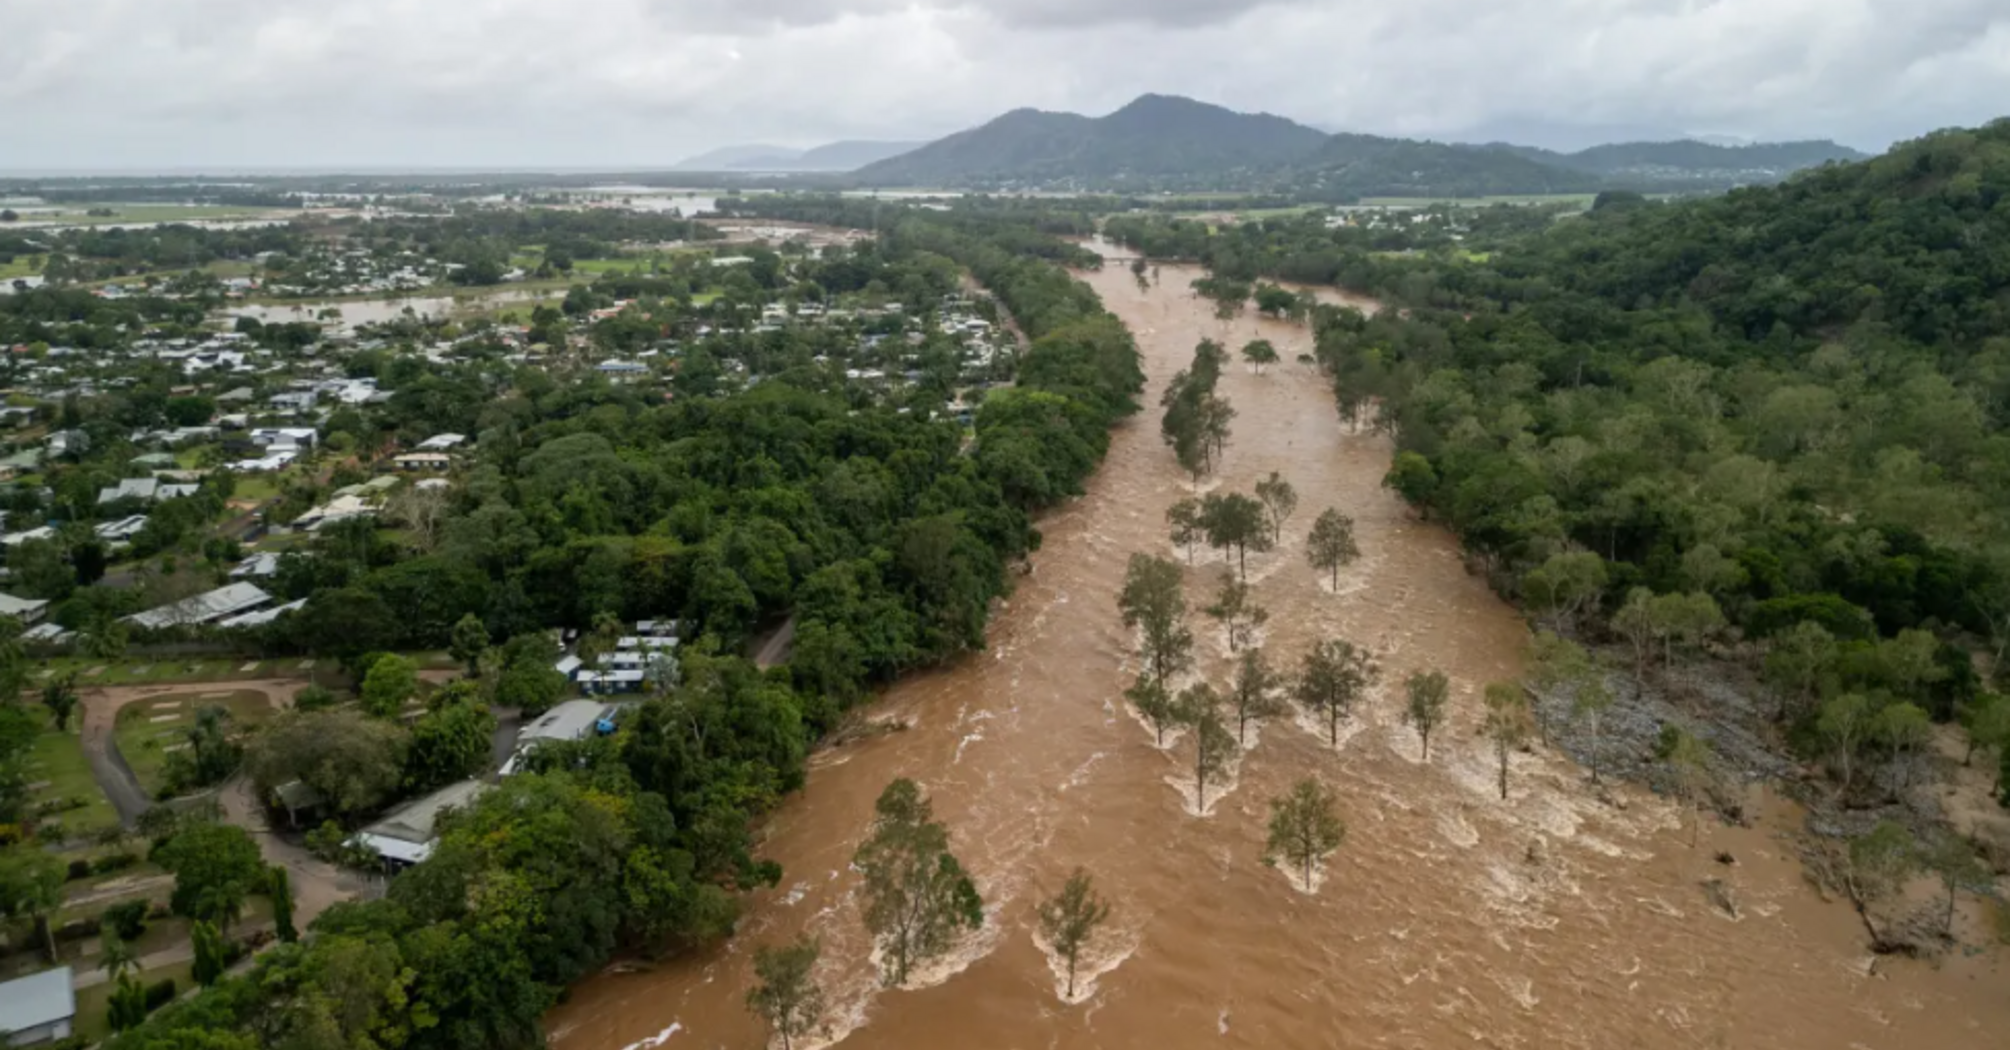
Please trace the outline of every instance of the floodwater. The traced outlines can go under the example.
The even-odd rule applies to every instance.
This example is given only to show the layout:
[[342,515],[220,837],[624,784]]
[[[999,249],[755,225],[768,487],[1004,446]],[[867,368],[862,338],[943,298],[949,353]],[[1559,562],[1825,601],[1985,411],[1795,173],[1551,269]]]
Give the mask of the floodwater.
[[264,323],[314,322],[323,309],[332,309],[341,314],[334,327],[345,334],[360,326],[397,320],[409,309],[416,317],[438,319],[502,304],[542,301],[553,297],[549,291],[527,291],[519,289],[450,297],[404,297],[346,300],[335,299],[235,306],[224,311],[227,317],[253,317]]
[[[806,930],[822,938],[830,1040],[868,1048],[1308,1047],[1687,1048],[1995,1048],[2010,1030],[2010,1000],[1993,956],[1870,965],[1854,915],[1807,890],[1791,852],[1766,829],[1707,828],[1695,850],[1675,805],[1626,789],[1614,805],[1596,801],[1568,760],[1540,751],[1514,756],[1511,799],[1498,799],[1490,753],[1476,734],[1483,683],[1517,674],[1525,631],[1515,614],[1464,569],[1452,537],[1417,520],[1379,484],[1391,455],[1386,439],[1343,429],[1324,383],[1291,363],[1311,342],[1305,329],[1246,316],[1222,323],[1187,288],[1197,271],[1165,266],[1160,286],[1142,292],[1122,265],[1088,278],[1139,337],[1150,379],[1145,412],[1123,425],[1086,495],[1043,520],[1046,543],[992,628],[990,651],[895,685],[870,712],[912,727],[817,756],[807,786],[768,822],[764,853],[784,864],[782,885],[752,897],[739,936],[723,947],[638,972],[609,972],[582,983],[547,1022],[557,1050],[758,1047],[763,1033],[744,1006],[754,944],[783,942]],[[1285,363],[1258,377],[1235,363],[1220,384],[1239,412],[1221,472],[1202,487],[1246,491],[1274,469],[1300,493],[1281,551],[1250,558],[1250,580],[1272,615],[1262,643],[1291,665],[1315,639],[1338,635],[1376,650],[1384,676],[1335,749],[1292,718],[1262,727],[1229,784],[1198,816],[1186,773],[1191,741],[1160,750],[1120,697],[1138,662],[1114,607],[1128,557],[1137,550],[1173,555],[1162,513],[1191,490],[1157,435],[1157,396],[1205,335],[1238,345],[1261,334],[1278,345]],[[880,790],[900,775],[922,783],[987,902],[987,926],[906,990],[878,989],[849,862]],[[1348,837],[1310,896],[1261,861],[1269,799],[1310,774],[1337,788]],[[1082,864],[1116,906],[1075,1003],[1062,1003],[1056,969],[1035,938],[1035,906]],[[1399,714],[1400,679],[1426,667],[1452,676],[1454,715],[1434,739],[1428,766]],[[1354,517],[1362,554],[1333,591],[1303,560],[1303,541],[1314,517],[1330,505]],[[1225,685],[1230,660],[1219,629],[1195,612],[1204,675]],[[1205,556],[1187,574],[1189,604],[1198,610],[1225,569]],[[1741,907],[1735,919],[1708,904],[1699,883],[1722,878]]]

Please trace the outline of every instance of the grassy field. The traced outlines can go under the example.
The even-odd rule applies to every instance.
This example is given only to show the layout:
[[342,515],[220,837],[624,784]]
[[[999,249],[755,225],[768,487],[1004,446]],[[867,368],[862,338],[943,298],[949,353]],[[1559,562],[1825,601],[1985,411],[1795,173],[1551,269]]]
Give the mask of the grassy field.
[[33,791],[32,796],[37,803],[61,799],[82,801],[85,805],[52,816],[48,820],[60,823],[68,837],[87,836],[117,825],[117,813],[92,776],[81,745],[78,730],[82,712],[73,714],[69,731],[58,733],[46,709],[37,704],[27,709],[43,719],[44,731],[36,740],[29,763],[29,782],[46,785]]
[[20,229],[31,229],[38,225],[172,224],[177,222],[268,219],[299,215],[296,210],[202,205],[187,206],[144,203],[127,204],[112,203],[90,206],[112,210],[112,216],[93,216],[85,214],[86,207],[68,208],[58,212],[38,213],[18,224]]
[[[222,657],[196,658],[182,657],[158,661],[141,657],[112,661],[79,656],[67,656],[45,660],[43,666],[50,676],[74,672],[79,689],[107,686],[239,680],[266,677],[281,677],[304,673],[296,670],[299,659],[255,660]],[[42,679],[39,675],[30,684],[37,685]]]
[[[74,1033],[94,1042],[106,1038],[110,1033],[108,1002],[115,985],[110,982],[103,982],[76,992]],[[153,984],[165,979],[173,979],[178,994],[194,986],[192,975],[192,962],[178,962],[146,971],[136,976],[142,985]]]
[[270,719],[275,713],[262,693],[246,690],[171,694],[127,706],[119,712],[113,739],[144,790],[158,798],[166,785],[165,771],[169,753],[183,744],[183,733],[196,723],[199,710],[218,705],[228,710],[234,722],[241,726],[258,724]]
[[23,256],[4,263],[0,263],[0,281],[6,281],[35,275],[41,272],[44,256]]

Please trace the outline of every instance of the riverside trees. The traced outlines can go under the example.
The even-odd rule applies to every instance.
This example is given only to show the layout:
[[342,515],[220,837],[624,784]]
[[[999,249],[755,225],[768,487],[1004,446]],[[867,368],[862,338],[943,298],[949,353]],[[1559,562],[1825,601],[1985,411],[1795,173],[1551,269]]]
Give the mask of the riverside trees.
[[865,923],[883,952],[882,979],[887,986],[904,986],[914,964],[936,957],[951,947],[960,930],[983,925],[982,904],[974,885],[948,847],[948,829],[933,819],[932,807],[914,782],[904,778],[893,781],[877,800],[873,828],[852,859],[864,879]]
[[814,1033],[820,1025],[825,1009],[825,996],[812,974],[821,951],[819,940],[806,935],[781,948],[764,945],[756,949],[754,966],[757,982],[746,996],[748,1009],[763,1019],[780,1039],[784,1050],[792,1050],[794,1041]]
[[1350,713],[1353,705],[1378,676],[1379,671],[1367,651],[1341,639],[1329,639],[1317,643],[1304,657],[1302,669],[1295,683],[1295,695],[1301,705],[1328,724],[1329,746],[1338,747],[1338,726]]
[[1059,893],[1039,904],[1038,917],[1041,933],[1065,964],[1065,999],[1072,1000],[1075,994],[1076,978],[1081,956],[1111,915],[1111,905],[1095,891],[1092,879],[1084,869],[1077,867]]
[[1306,556],[1314,568],[1331,573],[1331,584],[1337,591],[1339,570],[1361,556],[1354,538],[1352,520],[1335,509],[1328,508],[1316,519],[1308,539]]
[[1307,778],[1297,782],[1289,794],[1272,799],[1265,860],[1273,863],[1280,859],[1298,870],[1302,892],[1313,893],[1315,866],[1342,844],[1347,829],[1337,813],[1335,793],[1315,779]]

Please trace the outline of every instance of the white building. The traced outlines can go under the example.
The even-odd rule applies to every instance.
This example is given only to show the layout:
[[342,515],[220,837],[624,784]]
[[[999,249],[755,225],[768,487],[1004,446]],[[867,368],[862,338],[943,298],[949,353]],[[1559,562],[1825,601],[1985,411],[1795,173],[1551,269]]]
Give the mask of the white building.
[[502,767],[500,775],[507,776],[513,774],[524,757],[547,741],[581,740],[596,733],[611,731],[612,705],[590,700],[570,700],[557,705],[524,728],[519,736],[515,751]]
[[259,608],[272,600],[271,595],[250,583],[240,582],[127,617],[126,621],[147,628],[155,628],[207,624]]
[[0,1036],[8,1047],[31,1047],[70,1039],[76,1010],[72,969],[66,965],[0,984]]
[[358,833],[350,842],[371,849],[388,865],[403,866],[420,863],[430,855],[437,841],[437,823],[440,816],[451,809],[463,808],[474,803],[490,786],[476,779],[453,784],[405,805]]

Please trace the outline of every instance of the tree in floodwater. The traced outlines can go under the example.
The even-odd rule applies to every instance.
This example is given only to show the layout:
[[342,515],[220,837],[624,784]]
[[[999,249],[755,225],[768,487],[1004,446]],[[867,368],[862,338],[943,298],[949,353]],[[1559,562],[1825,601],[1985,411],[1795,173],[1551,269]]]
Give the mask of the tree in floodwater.
[[[1206,811],[1206,791],[1210,780],[1224,773],[1239,751],[1235,734],[1230,732],[1221,716],[1219,700],[1212,689],[1203,685],[1182,694],[1185,719],[1195,730],[1196,811],[1204,815]],[[1203,689],[1204,693],[1196,695],[1196,691]]]
[[1298,498],[1294,488],[1278,473],[1273,471],[1266,479],[1258,481],[1255,487],[1255,495],[1263,505],[1270,518],[1273,543],[1281,543],[1281,531],[1286,521],[1294,514],[1298,504]]
[[1175,699],[1167,688],[1147,675],[1139,678],[1130,689],[1126,690],[1125,697],[1151,725],[1155,735],[1155,746],[1161,748],[1165,747],[1164,734],[1168,729],[1181,725],[1180,712]]
[[1875,950],[1889,943],[1872,921],[1870,909],[1874,903],[1899,891],[1919,866],[1920,852],[1918,843],[1904,825],[1892,820],[1879,821],[1872,830],[1849,841],[1838,872],[1842,884],[1872,941]]
[[1274,344],[1267,340],[1257,339],[1245,344],[1242,350],[1242,357],[1251,364],[1258,375],[1263,374],[1263,368],[1279,361],[1279,354]]
[[1214,603],[1203,611],[1221,623],[1224,628],[1230,651],[1235,652],[1254,641],[1255,634],[1268,619],[1269,611],[1253,601],[1251,587],[1232,576],[1226,576]]
[[1110,917],[1111,905],[1094,891],[1092,879],[1084,869],[1077,867],[1059,894],[1041,903],[1037,909],[1042,934],[1066,964],[1066,999],[1073,1000],[1080,957],[1098,931]]
[[1430,735],[1444,720],[1449,699],[1449,679],[1443,672],[1414,672],[1406,681],[1408,700],[1403,716],[1404,722],[1418,731],[1422,742],[1422,759],[1428,764]]
[[1656,754],[1672,773],[1679,792],[1691,808],[1692,848],[1697,844],[1700,833],[1700,813],[1702,798],[1708,792],[1711,779],[1712,752],[1706,741],[1676,725],[1670,724],[1663,727]]
[[1274,547],[1263,507],[1255,498],[1239,493],[1224,495],[1210,494],[1202,501],[1200,519],[1209,545],[1227,556],[1232,550],[1236,559],[1238,576],[1246,581],[1246,554],[1252,550],[1262,553]]
[[1337,747],[1337,727],[1351,712],[1351,708],[1380,673],[1367,651],[1340,638],[1318,642],[1305,656],[1301,672],[1296,682],[1295,694],[1301,704],[1327,721],[1329,729],[1329,745]]
[[1499,791],[1503,802],[1508,798],[1509,759],[1512,753],[1526,741],[1531,723],[1530,702],[1525,690],[1515,682],[1494,682],[1486,687],[1484,701],[1487,711],[1482,729],[1494,747],[1498,764]]
[[869,835],[856,851],[853,863],[861,873],[866,904],[865,923],[883,952],[882,981],[889,986],[904,985],[914,964],[938,956],[951,947],[961,928],[977,929],[983,922],[982,904],[975,887],[949,849],[947,829],[932,818],[932,806],[912,780],[902,778],[891,782],[876,803],[876,816]]
[[1272,799],[1265,862],[1275,864],[1280,858],[1299,870],[1305,891],[1312,892],[1314,866],[1342,845],[1346,831],[1345,824],[1336,813],[1336,794],[1315,779],[1307,778],[1296,783],[1290,794]]
[[1147,674],[1159,688],[1166,689],[1170,680],[1191,665],[1193,636],[1186,624],[1187,609],[1182,588],[1182,574],[1180,566],[1168,559],[1133,553],[1129,561],[1125,583],[1119,597],[1119,607],[1126,627],[1138,629],[1141,635],[1140,652]]
[[1236,712],[1238,745],[1246,745],[1246,730],[1250,720],[1275,718],[1287,711],[1285,703],[1275,692],[1285,684],[1281,676],[1271,666],[1261,648],[1253,647],[1242,651],[1231,687],[1230,699]]
[[1170,538],[1177,545],[1185,548],[1188,558],[1188,565],[1193,564],[1195,546],[1205,539],[1205,531],[1200,516],[1200,502],[1192,498],[1183,498],[1169,507],[1166,513],[1166,520],[1170,530]]
[[1586,651],[1576,643],[1553,632],[1543,630],[1537,632],[1531,643],[1528,682],[1538,697],[1530,706],[1540,738],[1545,745],[1549,743],[1548,721],[1539,698],[1544,695],[1567,690],[1573,692],[1597,674]]
[[757,983],[747,994],[746,1003],[749,1010],[763,1019],[780,1038],[783,1050],[791,1050],[793,1041],[816,1032],[825,1009],[825,996],[812,973],[820,953],[820,941],[804,934],[791,944],[780,947],[762,945],[756,949],[754,964]]
[[1336,591],[1339,570],[1360,557],[1360,551],[1354,538],[1352,520],[1335,509],[1327,509],[1316,519],[1308,538],[1307,556],[1313,568],[1332,573],[1332,584]]

